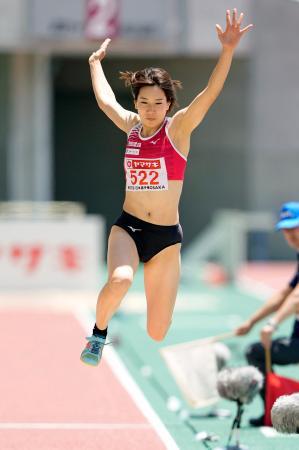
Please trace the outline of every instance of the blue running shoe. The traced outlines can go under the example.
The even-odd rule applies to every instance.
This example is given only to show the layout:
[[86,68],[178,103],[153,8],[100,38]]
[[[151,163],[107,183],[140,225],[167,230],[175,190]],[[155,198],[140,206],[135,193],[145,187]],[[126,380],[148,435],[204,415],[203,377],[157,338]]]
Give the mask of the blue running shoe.
[[103,348],[105,344],[105,338],[101,336],[97,336],[93,335],[92,336],[85,338],[89,341],[88,342],[80,357],[81,361],[89,365],[96,366],[99,364],[102,354]]

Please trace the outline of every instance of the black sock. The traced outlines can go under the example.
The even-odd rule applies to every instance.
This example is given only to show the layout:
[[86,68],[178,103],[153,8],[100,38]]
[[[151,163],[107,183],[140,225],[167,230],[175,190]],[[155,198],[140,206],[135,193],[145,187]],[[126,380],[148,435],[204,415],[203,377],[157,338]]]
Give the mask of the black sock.
[[106,339],[108,327],[105,329],[104,330],[98,329],[96,324],[95,323],[93,330],[93,335],[98,336],[105,337]]

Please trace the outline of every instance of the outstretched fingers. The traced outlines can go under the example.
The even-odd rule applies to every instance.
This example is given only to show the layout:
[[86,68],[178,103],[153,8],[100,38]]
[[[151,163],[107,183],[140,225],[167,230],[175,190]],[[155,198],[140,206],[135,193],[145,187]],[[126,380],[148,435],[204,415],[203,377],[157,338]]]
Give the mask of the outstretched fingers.
[[[229,10],[226,11],[226,21],[227,27],[232,27],[239,28],[241,25],[243,21],[244,17],[244,13],[242,12],[238,18],[238,13],[236,8],[234,8],[232,12],[232,17],[231,15],[231,11]],[[247,30],[253,26],[252,24],[247,27],[243,29],[247,31],[249,31]]]
[[91,62],[100,61],[105,57],[107,48],[111,41],[111,39],[109,38],[105,39],[105,40],[97,51],[93,52],[89,59],[90,64]]
[[220,25],[218,24],[216,24],[216,30],[219,36],[223,34],[223,31]]
[[96,57],[98,57],[102,55],[104,51],[105,54],[107,49],[107,48],[111,41],[110,37],[109,39],[108,37],[102,44],[98,50],[94,53]]
[[103,43],[100,48],[105,51],[106,51],[107,48],[111,41],[110,37],[109,39],[108,37]]
[[241,30],[240,29],[240,34],[243,35],[250,30],[253,26],[253,24],[251,24],[247,26]]
[[244,13],[242,12],[239,17],[239,18],[237,22],[237,26],[240,27],[242,23],[244,17]]
[[244,17],[244,13],[238,14],[237,7],[232,10],[226,10],[226,28],[224,32],[220,25],[216,23],[216,29],[219,39],[221,43],[224,48],[235,49],[239,43],[241,37],[251,29],[254,26],[251,24],[241,29],[241,25],[243,21]]
[[237,27],[237,9],[235,8],[233,9],[232,20],[232,25],[233,27]]
[[226,13],[226,23],[227,27],[230,27],[231,25],[231,15],[230,10],[227,10]]

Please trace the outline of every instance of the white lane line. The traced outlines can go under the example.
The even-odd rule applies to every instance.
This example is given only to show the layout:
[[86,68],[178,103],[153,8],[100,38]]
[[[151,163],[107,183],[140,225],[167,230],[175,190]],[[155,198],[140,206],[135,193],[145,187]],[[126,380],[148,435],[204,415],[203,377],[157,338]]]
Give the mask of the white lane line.
[[[141,390],[133,378],[112,346],[107,346],[104,351],[103,356],[116,377],[130,396],[141,412],[149,421],[149,422],[155,430],[162,441],[165,445],[167,450],[180,450],[176,443],[157,414],[153,409]],[[90,333],[94,324],[94,319],[91,314],[89,309],[83,306],[78,306],[73,312],[87,334],[91,334]]]
[[105,424],[95,423],[29,423],[10,423],[0,423],[0,430],[24,430],[26,429],[55,430],[59,429],[70,430],[127,430],[152,429],[153,427],[149,424],[133,424],[129,423],[119,424],[113,424],[109,423]]
[[288,438],[286,437],[293,438],[297,438],[298,440],[298,434],[284,434],[277,432],[274,428],[264,426],[266,427],[260,427],[260,431],[265,437],[270,438]]

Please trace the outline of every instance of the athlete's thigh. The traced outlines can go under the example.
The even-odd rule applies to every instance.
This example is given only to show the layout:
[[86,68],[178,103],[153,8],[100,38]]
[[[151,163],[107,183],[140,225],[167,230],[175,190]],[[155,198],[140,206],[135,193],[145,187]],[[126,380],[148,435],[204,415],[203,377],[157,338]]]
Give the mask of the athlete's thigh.
[[144,281],[147,304],[148,322],[157,319],[164,322],[171,320],[176,298],[180,275],[180,254],[181,244],[176,244],[166,248],[153,257],[150,261],[144,264]]
[[137,269],[139,262],[139,258],[137,250],[135,243],[128,233],[121,228],[117,226],[113,226],[110,233],[108,241],[108,246],[107,261],[109,278],[112,276],[127,274],[131,274],[133,276]]

